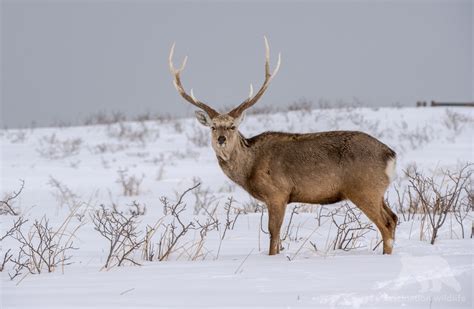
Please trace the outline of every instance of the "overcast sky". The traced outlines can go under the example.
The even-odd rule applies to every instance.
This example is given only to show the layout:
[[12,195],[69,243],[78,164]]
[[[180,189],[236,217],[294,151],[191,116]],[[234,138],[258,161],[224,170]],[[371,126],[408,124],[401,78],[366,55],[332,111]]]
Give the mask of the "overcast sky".
[[190,114],[195,109],[175,92],[167,64],[169,48],[176,41],[175,61],[177,66],[185,55],[189,57],[186,69],[181,75],[186,89],[194,88],[196,97],[218,108],[238,104],[247,96],[249,84],[259,87],[264,77],[264,53],[263,34],[268,36],[272,50],[272,66],[276,61],[278,50],[282,53],[281,69],[259,104],[285,106],[303,97],[315,101],[326,99],[332,102],[357,99],[369,105],[414,104],[418,100],[473,101],[473,5],[471,0],[421,1],[235,1],[231,2],[127,1],[4,1],[1,8],[2,112],[2,126],[17,127],[31,124],[46,125],[55,122],[80,122],[89,115],[101,111],[120,111],[131,116],[148,111],[181,115]]

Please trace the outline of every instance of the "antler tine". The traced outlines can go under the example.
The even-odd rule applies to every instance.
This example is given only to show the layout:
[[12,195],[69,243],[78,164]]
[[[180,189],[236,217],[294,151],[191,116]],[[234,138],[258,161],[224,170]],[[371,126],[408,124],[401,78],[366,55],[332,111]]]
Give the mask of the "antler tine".
[[269,85],[269,84],[278,72],[281,64],[281,53],[278,54],[278,59],[276,67],[272,73],[270,71],[270,49],[268,41],[265,35],[264,37],[265,47],[265,79],[262,86],[256,94],[252,97],[253,92],[253,88],[251,84],[249,97],[242,103],[240,105],[229,112],[229,115],[236,117],[240,116],[242,113],[244,111],[255,104],[265,92]]
[[270,49],[267,37],[265,36],[264,35],[265,49],[265,70],[266,76],[270,75],[270,63],[269,65],[270,59]]
[[253,91],[253,86],[254,85],[250,84],[249,94],[248,99],[250,99],[252,97],[253,93],[254,89]]
[[169,68],[174,77],[173,83],[175,87],[182,97],[187,101],[197,107],[203,110],[212,118],[220,114],[215,110],[206,104],[200,101],[195,98],[192,89],[191,91],[191,95],[188,95],[184,89],[181,83],[180,74],[184,69],[187,62],[187,55],[184,59],[180,68],[176,69],[173,64],[173,58],[175,43],[173,43],[170,52],[168,60],[169,60]]
[[175,45],[175,41],[172,45],[169,56],[168,60],[169,62],[169,67],[172,74],[178,74],[184,69],[187,62],[187,56],[185,56],[185,57],[180,68],[179,69],[175,69],[173,63],[173,58]]

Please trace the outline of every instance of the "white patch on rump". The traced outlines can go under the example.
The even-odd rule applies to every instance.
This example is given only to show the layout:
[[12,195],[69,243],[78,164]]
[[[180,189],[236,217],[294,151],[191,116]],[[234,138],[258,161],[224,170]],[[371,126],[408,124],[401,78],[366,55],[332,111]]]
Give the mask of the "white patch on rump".
[[392,158],[388,160],[387,165],[385,171],[385,172],[389,179],[389,181],[392,181],[395,175],[396,161],[396,159],[394,158]]
[[394,243],[393,239],[389,239],[388,241],[387,239],[387,245],[391,248],[393,248],[393,243]]

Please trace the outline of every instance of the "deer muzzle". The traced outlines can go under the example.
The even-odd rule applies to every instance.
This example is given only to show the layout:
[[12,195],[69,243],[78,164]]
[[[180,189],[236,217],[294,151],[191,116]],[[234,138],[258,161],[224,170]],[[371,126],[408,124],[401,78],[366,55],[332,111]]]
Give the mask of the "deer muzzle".
[[224,136],[219,136],[217,140],[219,145],[223,145],[225,143],[226,139],[226,137]]

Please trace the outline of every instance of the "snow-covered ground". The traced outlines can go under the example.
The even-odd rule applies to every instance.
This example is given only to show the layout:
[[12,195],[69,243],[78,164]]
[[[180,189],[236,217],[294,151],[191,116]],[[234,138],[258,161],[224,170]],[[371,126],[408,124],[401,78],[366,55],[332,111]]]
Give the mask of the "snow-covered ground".
[[[72,212],[76,212],[62,232],[73,241],[74,250],[70,251],[72,265],[59,265],[52,273],[30,274],[25,270],[11,281],[14,265],[9,261],[1,275],[1,308],[140,307],[333,307],[345,306],[381,308],[402,306],[432,308],[473,307],[473,241],[471,236],[472,215],[465,219],[465,238],[461,238],[461,226],[449,215],[434,245],[429,244],[430,229],[422,226],[420,215],[406,221],[400,218],[393,255],[382,255],[378,232],[370,231],[353,245],[358,248],[346,251],[331,249],[337,231],[330,214],[342,204],[331,206],[300,207],[287,229],[294,205],[289,205],[283,228],[285,250],[278,256],[268,256],[267,214],[262,215],[247,193],[227,179],[219,167],[209,143],[209,132],[194,119],[165,120],[76,127],[0,131],[1,159],[1,198],[19,190],[24,179],[24,189],[12,203],[14,209],[28,221],[22,228],[26,236],[35,219],[47,218],[55,232]],[[473,161],[474,114],[469,108],[382,108],[378,109],[344,108],[340,109],[300,110],[284,113],[248,116],[240,129],[246,137],[265,131],[311,132],[333,130],[361,130],[376,137],[398,152],[397,178],[389,188],[388,199],[396,206],[395,188],[407,186],[403,170],[415,165],[426,174],[435,173],[441,169],[455,170],[465,163]],[[219,218],[219,229],[213,229],[202,238],[198,228],[189,231],[165,261],[143,261],[141,247],[131,257],[140,267],[129,263],[104,269],[108,252],[108,241],[95,230],[92,217],[101,204],[108,208],[114,204],[126,215],[134,200],[147,210],[137,217],[139,237],[144,237],[145,227],[171,221],[169,213],[165,215],[161,197],[166,196],[173,203],[180,194],[198,182],[202,185],[184,196],[186,207],[180,216],[184,222],[204,223],[211,217]],[[8,250],[18,251],[19,243],[11,236],[1,242],[0,260]],[[125,196],[119,170],[125,182],[137,180],[136,193]],[[11,227],[17,216],[1,215],[1,236]],[[225,205],[229,197],[233,198],[230,216],[234,225],[224,233],[226,222]],[[150,241],[159,242],[161,230]]]

